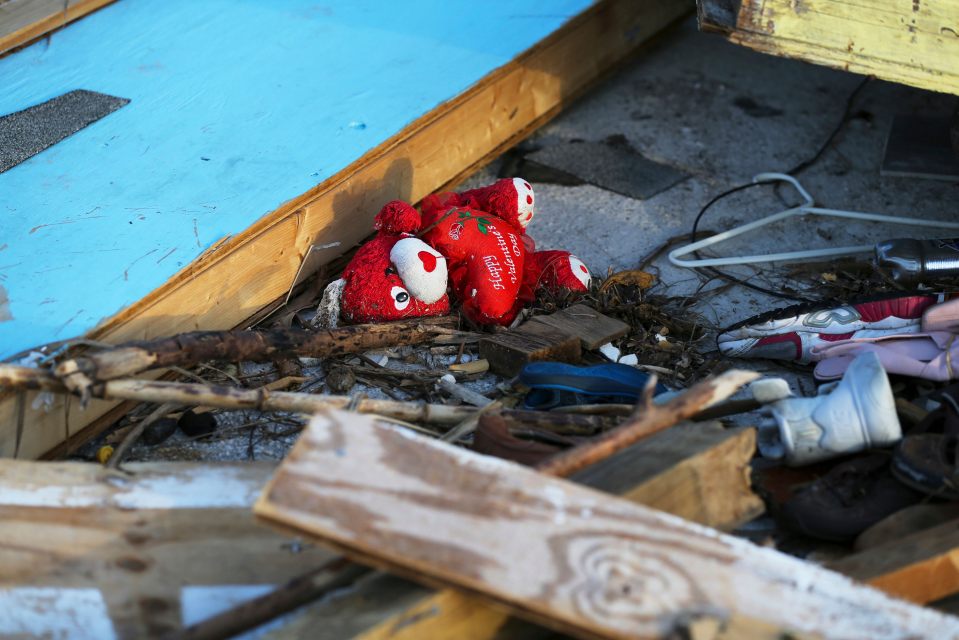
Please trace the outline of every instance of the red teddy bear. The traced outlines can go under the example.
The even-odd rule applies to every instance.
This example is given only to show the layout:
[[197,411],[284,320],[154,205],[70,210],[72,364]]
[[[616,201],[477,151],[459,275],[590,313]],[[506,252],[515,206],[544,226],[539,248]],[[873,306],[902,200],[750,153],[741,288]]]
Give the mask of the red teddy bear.
[[445,193],[428,196],[422,203],[424,229],[429,230],[421,237],[448,259],[451,289],[462,304],[465,316],[480,324],[510,324],[523,306],[534,300],[536,290],[541,287],[554,292],[564,289],[576,292],[587,292],[590,275],[582,261],[565,251],[535,251],[535,242],[524,232],[534,215],[534,193],[529,183],[519,178],[506,178],[486,187],[461,193]]
[[318,312],[318,323],[334,327],[339,316],[350,322],[374,322],[449,314],[450,304],[446,292],[448,283],[467,317],[479,324],[510,324],[524,305],[532,301],[539,286],[551,291],[567,290],[584,293],[588,288],[589,272],[579,259],[564,251],[535,251],[535,245],[524,229],[534,216],[534,198],[531,186],[519,178],[501,180],[488,187],[459,193],[446,193],[429,196],[422,202],[422,216],[409,204],[396,200],[385,205],[375,219],[376,237],[361,247],[344,271],[342,278],[328,286]]

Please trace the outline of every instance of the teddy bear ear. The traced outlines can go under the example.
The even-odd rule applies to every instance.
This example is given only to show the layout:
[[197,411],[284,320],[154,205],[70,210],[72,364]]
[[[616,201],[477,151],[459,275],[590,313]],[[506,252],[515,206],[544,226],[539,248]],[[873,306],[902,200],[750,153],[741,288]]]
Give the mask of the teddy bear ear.
[[399,200],[395,200],[386,204],[375,217],[374,226],[376,230],[399,235],[404,233],[413,234],[420,230],[421,222],[420,213],[408,203]]
[[427,304],[432,304],[441,299],[446,292],[448,277],[446,259],[437,251],[421,240],[412,237],[399,240],[390,250],[390,259],[409,294]]

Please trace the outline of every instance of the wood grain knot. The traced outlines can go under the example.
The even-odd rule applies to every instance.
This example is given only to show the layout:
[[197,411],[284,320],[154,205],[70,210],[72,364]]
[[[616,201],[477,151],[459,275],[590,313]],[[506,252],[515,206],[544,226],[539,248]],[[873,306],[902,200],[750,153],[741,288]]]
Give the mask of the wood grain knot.
[[117,559],[115,563],[119,568],[136,573],[144,572],[148,568],[150,563],[144,559],[132,556],[125,556]]
[[657,627],[665,616],[680,610],[689,610],[690,606],[703,601],[692,577],[659,546],[641,539],[590,532],[574,532],[553,538],[550,543],[560,574],[551,590],[554,597],[568,598],[579,616],[600,621],[618,620],[627,622],[630,629],[646,628],[653,622]]

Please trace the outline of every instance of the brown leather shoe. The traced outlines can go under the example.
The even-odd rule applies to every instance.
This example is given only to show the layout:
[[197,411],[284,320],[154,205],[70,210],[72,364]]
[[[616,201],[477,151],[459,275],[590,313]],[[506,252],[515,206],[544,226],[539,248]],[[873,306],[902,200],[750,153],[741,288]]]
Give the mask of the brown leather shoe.
[[783,508],[783,516],[790,527],[808,536],[829,541],[845,542],[852,540],[866,529],[900,509],[921,502],[925,496],[897,481],[889,471],[890,454],[879,452],[851,459],[836,465],[825,475],[800,490]]

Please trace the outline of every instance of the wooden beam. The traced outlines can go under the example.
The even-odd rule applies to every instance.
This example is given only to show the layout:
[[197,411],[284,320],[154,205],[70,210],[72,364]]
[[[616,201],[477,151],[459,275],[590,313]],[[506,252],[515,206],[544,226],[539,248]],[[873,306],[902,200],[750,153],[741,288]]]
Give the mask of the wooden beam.
[[255,513],[277,524],[307,533],[368,562],[432,584],[446,584],[490,600],[522,616],[566,633],[593,638],[661,637],[688,626],[690,619],[705,615],[723,618],[740,616],[779,628],[834,638],[944,637],[959,634],[957,619],[900,602],[794,558],[559,479],[551,478],[506,461],[491,459],[361,417],[335,412],[316,417],[256,503]]
[[115,0],[8,0],[0,3],[0,54],[28,43],[49,33],[110,3]]
[[[689,11],[689,3],[666,0],[601,0],[543,41],[432,112],[420,118],[328,180],[288,202],[241,233],[219,243],[156,290],[100,325],[89,337],[114,344],[204,329],[236,328],[263,307],[285,296],[311,246],[337,242],[345,249],[369,234],[373,217],[383,203],[398,197],[415,202],[429,193],[462,178],[546,122],[644,42]],[[71,399],[56,400],[49,409],[31,409],[37,394],[29,392],[20,403],[14,393],[0,395],[0,456],[13,456],[18,429],[23,435],[18,457],[35,459],[88,426],[114,406],[111,402],[95,401],[82,413]],[[311,264],[306,273],[321,265]]]
[[756,430],[751,428],[728,430],[714,423],[684,423],[656,435],[572,476],[572,480],[619,496],[634,503],[648,506],[706,526],[729,531],[762,514],[765,504],[751,489],[749,464],[756,451]]
[[[910,0],[860,0],[854,3],[837,0],[744,0],[733,2],[726,0],[698,0],[701,29],[721,31],[732,42],[769,54],[794,58],[935,91],[959,95],[959,3],[954,0],[931,0],[922,2]],[[736,23],[729,24],[733,15]]]
[[[86,613],[72,609],[90,604],[76,594],[86,594],[106,612],[105,624],[120,638],[156,637],[178,631],[196,602],[184,603],[184,597],[201,591],[208,597],[228,598],[238,592],[256,587],[267,590],[303,572],[304,567],[320,566],[333,557],[329,552],[278,534],[255,520],[249,508],[275,467],[268,463],[221,464],[211,463],[129,463],[125,474],[87,463],[46,463],[0,460],[0,604],[6,612],[11,604],[36,605],[36,616],[6,617],[0,624],[4,636],[41,637],[72,612],[82,621]],[[60,600],[56,615],[44,611],[38,592]],[[92,629],[71,629],[65,635],[96,636]]]
[[893,540],[887,543],[847,557],[830,564],[832,569],[882,590],[896,597],[923,604],[959,593],[959,520],[954,520],[920,532]]

